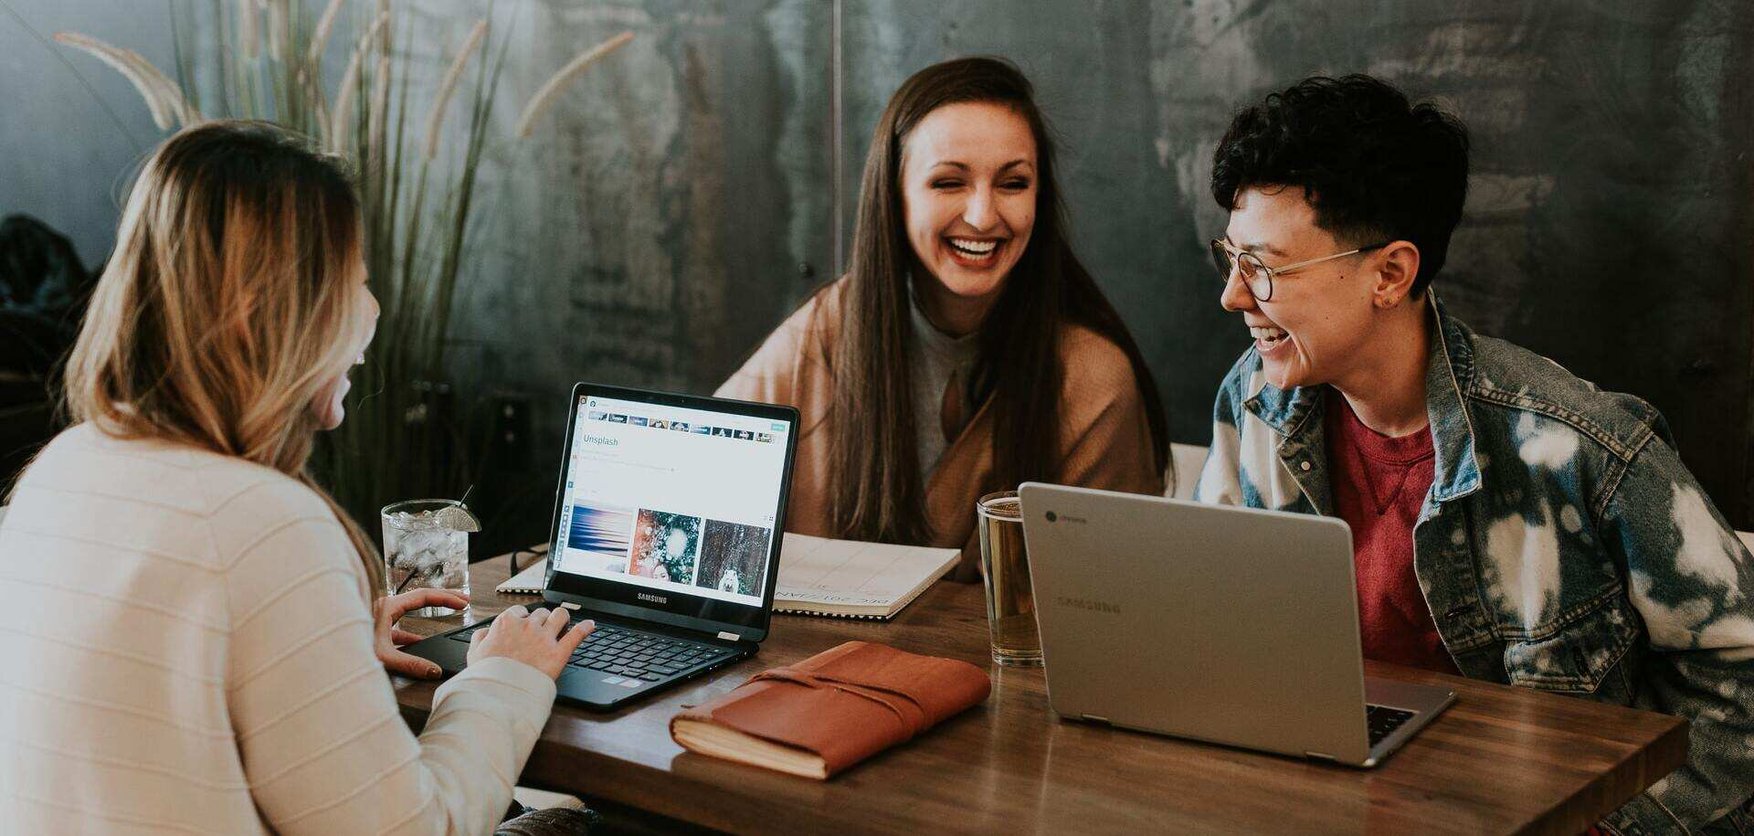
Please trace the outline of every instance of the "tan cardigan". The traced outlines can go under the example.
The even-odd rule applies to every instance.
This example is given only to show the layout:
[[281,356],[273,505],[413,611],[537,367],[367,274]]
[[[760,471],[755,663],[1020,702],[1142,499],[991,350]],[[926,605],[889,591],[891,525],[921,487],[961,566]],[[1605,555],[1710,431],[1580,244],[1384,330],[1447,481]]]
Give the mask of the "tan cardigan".
[[[830,406],[832,399],[831,353],[839,331],[840,304],[846,280],[842,278],[808,301],[769,336],[753,356],[716,391],[718,396],[794,406],[802,416],[786,523],[788,531],[819,536],[836,536],[830,525]],[[1064,484],[1159,495],[1163,492],[1162,474],[1154,465],[1149,425],[1127,354],[1108,339],[1082,326],[1067,326],[1060,342],[1064,366],[1060,451],[1064,467],[1057,480]],[[930,545],[962,548],[962,560],[952,577],[965,581],[977,580],[979,548],[974,506],[993,468],[992,444],[993,422],[989,402],[981,406],[960,435],[949,444],[926,482],[926,515],[934,533]]]

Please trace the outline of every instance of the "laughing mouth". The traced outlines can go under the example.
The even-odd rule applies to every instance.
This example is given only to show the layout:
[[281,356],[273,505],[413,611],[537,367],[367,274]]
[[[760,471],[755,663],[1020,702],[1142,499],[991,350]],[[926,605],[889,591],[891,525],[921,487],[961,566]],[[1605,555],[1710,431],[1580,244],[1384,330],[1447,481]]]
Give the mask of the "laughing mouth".
[[991,257],[999,248],[1003,241],[994,239],[978,239],[954,237],[948,237],[944,239],[950,248],[959,255],[974,260],[981,260]]
[[1252,337],[1258,341],[1263,347],[1269,349],[1276,346],[1282,341],[1288,338],[1288,333],[1282,329],[1274,327],[1264,327],[1250,326],[1249,331]]

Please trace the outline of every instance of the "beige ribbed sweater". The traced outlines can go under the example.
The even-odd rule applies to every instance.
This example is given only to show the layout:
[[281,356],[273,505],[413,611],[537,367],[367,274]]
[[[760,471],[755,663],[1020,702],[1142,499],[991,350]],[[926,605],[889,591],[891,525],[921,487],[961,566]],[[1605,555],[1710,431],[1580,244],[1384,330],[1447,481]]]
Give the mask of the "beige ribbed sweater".
[[387,676],[376,658],[364,576],[341,527],[319,497],[283,474],[233,458],[155,442],[116,440],[84,424],[58,435],[27,472],[0,527],[0,814],[0,832],[391,833],[488,833],[505,812],[514,782],[551,708],[555,683],[533,667],[501,657],[482,660],[439,688],[426,729],[417,740],[401,719]]

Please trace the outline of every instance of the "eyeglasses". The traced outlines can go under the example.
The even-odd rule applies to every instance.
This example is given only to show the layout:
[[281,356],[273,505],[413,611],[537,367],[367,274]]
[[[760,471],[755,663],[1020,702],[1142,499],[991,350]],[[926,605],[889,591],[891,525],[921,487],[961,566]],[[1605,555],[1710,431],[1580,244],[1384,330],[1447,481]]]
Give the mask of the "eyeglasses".
[[1274,268],[1268,267],[1252,253],[1235,247],[1224,239],[1213,239],[1210,243],[1214,264],[1222,279],[1227,282],[1233,273],[1239,272],[1244,283],[1257,301],[1268,301],[1272,295],[1274,278],[1330,261],[1386,247],[1391,242],[1384,242]]

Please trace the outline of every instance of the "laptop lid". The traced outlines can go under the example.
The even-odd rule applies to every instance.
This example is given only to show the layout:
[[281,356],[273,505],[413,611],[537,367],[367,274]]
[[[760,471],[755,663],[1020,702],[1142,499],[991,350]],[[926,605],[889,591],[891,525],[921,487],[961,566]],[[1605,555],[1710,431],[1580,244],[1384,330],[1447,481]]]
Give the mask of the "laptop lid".
[[1365,694],[1350,533],[1343,521],[1318,516],[1207,505],[1173,499],[1028,483],[1020,487],[1025,533],[1051,706],[1064,716],[1297,756],[1318,755],[1353,764],[1365,763],[1371,753],[1364,717]]
[[761,641],[769,629],[799,413],[790,407],[580,383],[572,391],[567,437],[555,502],[545,597],[554,602],[572,602],[593,612],[652,621],[741,641]]

